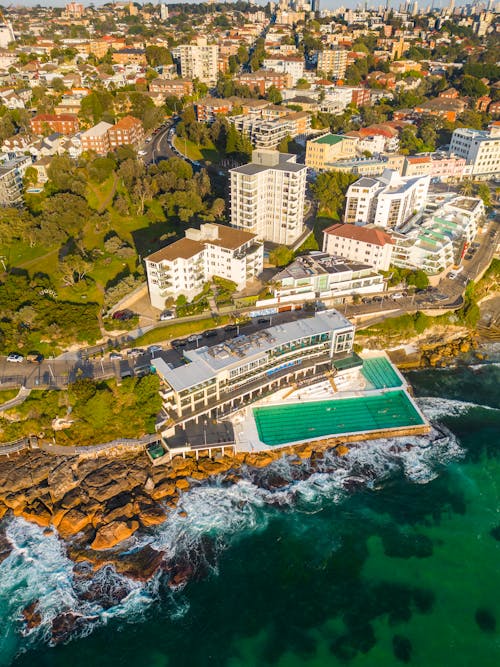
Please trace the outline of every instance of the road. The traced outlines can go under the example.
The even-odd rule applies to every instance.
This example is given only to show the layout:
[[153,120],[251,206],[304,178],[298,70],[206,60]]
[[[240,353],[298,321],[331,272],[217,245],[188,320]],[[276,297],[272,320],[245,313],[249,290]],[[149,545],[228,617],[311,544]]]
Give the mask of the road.
[[150,142],[145,144],[143,150],[146,152],[143,158],[146,165],[159,162],[159,161],[175,156],[168,139],[168,135],[170,130],[175,123],[171,120],[162,126],[160,130],[153,134]]

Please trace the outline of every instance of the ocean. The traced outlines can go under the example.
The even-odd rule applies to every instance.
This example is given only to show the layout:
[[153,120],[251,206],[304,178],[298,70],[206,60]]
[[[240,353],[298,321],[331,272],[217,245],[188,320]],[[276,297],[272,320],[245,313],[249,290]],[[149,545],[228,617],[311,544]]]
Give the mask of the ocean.
[[[458,364],[456,368],[424,370],[408,374],[420,406],[437,427],[430,446],[428,437],[361,444],[344,457],[328,456],[312,470],[281,460],[265,471],[248,474],[235,485],[216,478],[185,493],[178,511],[142,541],[189,561],[195,575],[185,586],[173,591],[160,574],[147,584],[133,582],[104,568],[92,583],[111,593],[121,587],[123,600],[105,609],[91,599],[82,601],[81,587],[90,583],[73,578],[73,567],[57,539],[21,519],[6,519],[6,530],[16,548],[0,566],[0,666],[122,667],[267,667],[394,667],[405,664],[417,667],[496,667],[500,662],[500,366],[494,363]],[[50,647],[50,621],[64,609],[73,609],[82,619],[69,642]],[[22,637],[21,610],[38,599],[43,624]]]

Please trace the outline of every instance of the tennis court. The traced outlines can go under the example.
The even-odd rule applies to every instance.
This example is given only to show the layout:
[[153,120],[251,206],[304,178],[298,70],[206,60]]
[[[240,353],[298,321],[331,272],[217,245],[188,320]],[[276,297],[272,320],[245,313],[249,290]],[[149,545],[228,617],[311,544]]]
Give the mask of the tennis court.
[[364,432],[409,426],[420,425],[424,423],[408,396],[402,389],[370,396],[307,402],[254,408],[253,412],[260,440],[264,443],[271,446],[328,436],[357,432]]
[[375,389],[399,387],[402,385],[402,380],[396,372],[389,361],[384,357],[375,357],[377,358],[365,359],[363,361],[362,374]]

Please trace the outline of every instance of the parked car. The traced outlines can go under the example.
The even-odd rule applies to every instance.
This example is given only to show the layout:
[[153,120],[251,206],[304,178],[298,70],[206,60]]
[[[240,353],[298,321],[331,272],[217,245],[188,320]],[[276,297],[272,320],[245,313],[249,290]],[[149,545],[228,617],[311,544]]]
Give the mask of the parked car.
[[41,354],[36,352],[30,352],[27,356],[26,358],[28,362],[37,363],[41,363],[45,357]]
[[129,350],[128,349],[127,355],[133,358],[140,356],[146,352],[142,349],[138,348],[134,348]]
[[109,358],[111,360],[121,360],[123,359],[123,355],[121,353],[114,351],[110,353]]
[[401,293],[394,293],[396,294],[392,294],[391,297],[394,300],[398,300],[404,298],[403,294]]
[[147,349],[150,354],[154,354],[158,352],[162,352],[163,351],[163,347],[160,345],[150,345]]
[[271,321],[269,317],[262,317],[257,320],[258,324],[270,324]]
[[171,341],[171,347],[175,348],[184,347],[188,344],[186,339],[175,339]]
[[228,326],[224,327],[224,332],[229,333],[230,333],[234,332],[238,330],[238,325],[226,325]]
[[170,320],[175,318],[175,314],[173,311],[169,310],[164,310],[160,315],[159,319],[162,321]]
[[208,338],[216,336],[217,336],[218,331],[212,329],[204,332],[203,335],[206,338]]
[[16,363],[22,363],[24,360],[24,356],[18,353],[11,353],[7,356],[6,360],[9,362]]
[[371,303],[372,299],[369,297],[365,297],[363,298],[362,299],[362,303],[367,304]]
[[127,309],[125,310],[114,311],[112,318],[117,320],[124,321],[130,320],[136,316],[136,314],[131,311]]
[[188,342],[191,343],[196,342],[202,339],[202,335],[200,334],[191,334],[187,339]]

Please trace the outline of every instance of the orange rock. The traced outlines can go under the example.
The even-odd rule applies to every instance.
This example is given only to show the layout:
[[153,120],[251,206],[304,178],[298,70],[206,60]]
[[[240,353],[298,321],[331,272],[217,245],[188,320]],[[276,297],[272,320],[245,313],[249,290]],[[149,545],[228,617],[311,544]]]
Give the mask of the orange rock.
[[336,452],[339,456],[343,456],[345,455],[349,452],[349,448],[344,445],[340,445],[336,447]]
[[156,505],[152,505],[147,507],[142,507],[140,511],[139,518],[143,526],[147,527],[157,525],[163,523],[166,519],[166,513],[160,506]]
[[19,516],[21,516],[27,520],[31,522],[35,523],[41,527],[46,527],[50,525],[51,521],[51,515],[46,508],[42,506],[42,507],[27,508],[19,512],[14,512]]
[[60,535],[65,538],[77,534],[90,524],[92,517],[76,508],[69,509],[60,520],[57,528]]
[[152,499],[156,500],[160,500],[176,493],[176,486],[168,480],[163,480],[165,481],[160,482],[150,494]]
[[94,539],[90,547],[95,550],[104,550],[112,548],[121,542],[127,539],[139,528],[139,524],[136,520],[124,522],[122,521],[114,521],[99,528]]
[[181,490],[185,490],[189,489],[189,483],[186,479],[182,478],[181,478],[176,481],[176,485],[177,489]]

